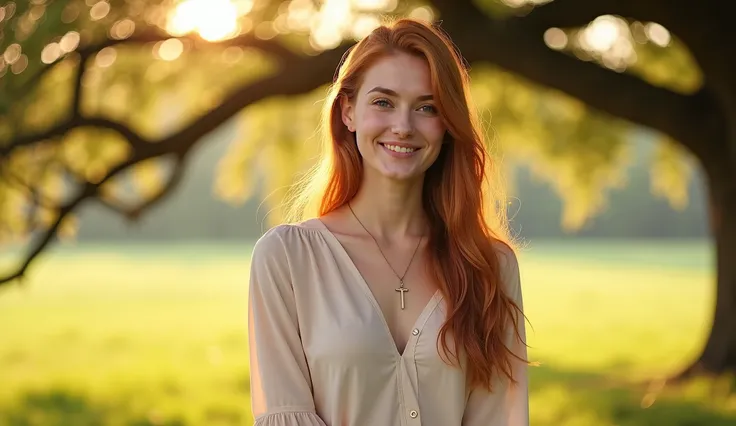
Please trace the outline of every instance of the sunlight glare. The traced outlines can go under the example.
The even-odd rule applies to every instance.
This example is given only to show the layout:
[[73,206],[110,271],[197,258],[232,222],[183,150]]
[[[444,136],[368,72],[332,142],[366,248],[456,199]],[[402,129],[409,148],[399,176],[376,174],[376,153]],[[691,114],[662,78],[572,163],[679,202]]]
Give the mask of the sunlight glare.
[[79,45],[81,38],[80,32],[73,31],[69,31],[63,36],[59,42],[61,49],[66,53],[74,51]]
[[174,36],[179,36],[196,31],[206,40],[211,41],[223,40],[234,35],[238,30],[237,20],[239,12],[243,13],[251,10],[242,6],[238,8],[229,0],[185,0],[176,6],[173,13],[170,17],[167,27],[167,31]]
[[180,57],[184,50],[184,46],[182,42],[176,38],[172,38],[162,42],[158,46],[158,54],[160,58],[166,61],[171,61],[175,60]]
[[665,47],[670,44],[671,38],[670,32],[666,28],[659,24],[652,22],[646,25],[645,30],[647,37],[653,42],[661,47]]
[[592,22],[584,31],[583,36],[585,43],[593,50],[601,52],[609,50],[614,45],[621,34],[619,26],[613,17],[607,16],[601,16]]
[[334,48],[339,45],[342,40],[346,30],[352,25],[354,18],[349,2],[342,0],[327,0],[323,6],[319,14],[319,18],[312,21],[312,28],[311,41],[315,47],[322,49],[329,49]]
[[545,31],[544,36],[544,40],[546,45],[551,48],[557,50],[563,49],[567,46],[568,42],[568,38],[566,34],[562,29],[553,27]]
[[13,64],[11,66],[11,72],[16,75],[22,73],[27,67],[29,63],[28,56],[24,54],[21,54],[19,59]]
[[311,21],[316,14],[317,10],[311,0],[292,0],[289,4],[288,8],[287,25],[290,29],[298,31],[304,31],[309,30]]
[[503,3],[508,6],[513,8],[517,8],[528,5],[538,6],[552,1],[553,0],[502,0],[502,4]]
[[409,17],[415,19],[427,22],[433,22],[435,18],[433,11],[429,8],[425,6],[421,6],[414,9],[410,12]]
[[111,8],[109,3],[105,1],[101,1],[95,4],[89,11],[91,20],[94,21],[100,20],[106,17],[109,13]]
[[126,39],[131,36],[135,31],[136,26],[135,22],[129,19],[125,19],[116,22],[110,29],[110,34],[112,38],[118,40],[122,40]]
[[22,53],[22,49],[21,45],[17,43],[14,43],[7,47],[3,55],[4,59],[7,64],[12,65],[18,60],[20,59]]
[[109,67],[114,64],[117,58],[117,53],[114,47],[106,47],[97,54],[95,59],[95,63],[98,67],[105,68]]
[[353,5],[359,10],[364,11],[393,11],[397,6],[397,0],[352,0]]
[[52,42],[44,47],[41,54],[41,61],[45,64],[50,64],[54,62],[61,57],[62,54],[64,53],[59,44],[60,43]]
[[380,20],[376,16],[372,15],[360,15],[355,21],[352,29],[353,33],[353,37],[357,40],[361,39],[367,36],[367,35],[381,24]]
[[621,72],[637,61],[637,56],[634,48],[632,31],[624,19],[609,15],[604,15],[597,18],[578,34],[577,40],[581,48],[589,52],[605,66],[610,69]]

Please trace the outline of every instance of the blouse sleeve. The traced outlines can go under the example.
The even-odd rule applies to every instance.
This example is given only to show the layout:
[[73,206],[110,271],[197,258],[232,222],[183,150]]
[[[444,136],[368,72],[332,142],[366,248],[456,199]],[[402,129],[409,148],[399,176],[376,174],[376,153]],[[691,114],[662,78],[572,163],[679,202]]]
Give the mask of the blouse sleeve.
[[[470,393],[462,422],[462,426],[529,426],[528,383],[527,364],[515,358],[511,358],[512,373],[516,383],[512,383],[504,376],[494,380],[492,393],[484,388],[475,388]],[[512,250],[505,247],[501,253],[502,276],[508,291],[508,295],[523,311],[523,305],[518,262],[516,257]],[[521,343],[512,328],[507,334],[507,345],[516,355],[525,360],[527,359],[526,338],[524,319],[523,315],[518,315],[519,333],[523,341]]]
[[315,411],[309,372],[301,341],[294,294],[288,257],[283,240],[283,228],[278,227],[268,231],[256,244],[252,253],[248,303],[248,331],[249,335],[251,407],[256,426],[326,426]]

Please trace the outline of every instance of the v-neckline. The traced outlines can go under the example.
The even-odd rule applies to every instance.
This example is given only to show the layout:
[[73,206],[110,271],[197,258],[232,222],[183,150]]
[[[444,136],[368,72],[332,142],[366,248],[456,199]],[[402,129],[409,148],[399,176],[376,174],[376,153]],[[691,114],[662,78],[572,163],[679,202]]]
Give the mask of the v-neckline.
[[[402,358],[411,344],[414,344],[415,335],[411,332],[402,352],[398,350],[398,346],[389,326],[384,313],[380,307],[375,296],[363,275],[340,241],[320,218],[313,219],[318,223],[320,228],[336,246],[337,253],[348,266],[353,274],[356,278],[363,291],[383,324],[385,332],[391,343],[395,355]],[[438,288],[420,313],[412,325],[412,329],[421,329],[420,325],[424,322],[440,301],[441,293]]]

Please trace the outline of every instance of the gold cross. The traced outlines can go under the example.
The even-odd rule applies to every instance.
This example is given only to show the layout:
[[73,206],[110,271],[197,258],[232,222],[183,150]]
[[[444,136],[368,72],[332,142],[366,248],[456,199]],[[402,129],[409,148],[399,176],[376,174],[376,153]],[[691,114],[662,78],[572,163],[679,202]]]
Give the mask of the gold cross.
[[400,282],[400,287],[395,289],[395,291],[400,292],[401,308],[402,310],[405,309],[405,300],[404,293],[409,291],[408,289],[404,287],[404,283],[402,279]]

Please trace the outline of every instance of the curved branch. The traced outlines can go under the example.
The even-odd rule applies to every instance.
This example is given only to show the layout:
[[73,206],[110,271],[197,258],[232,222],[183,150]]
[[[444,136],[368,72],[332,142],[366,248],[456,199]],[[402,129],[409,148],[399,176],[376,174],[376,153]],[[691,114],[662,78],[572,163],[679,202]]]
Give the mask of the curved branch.
[[[149,30],[138,33],[129,38],[120,40],[108,39],[98,43],[85,46],[69,54],[79,56],[79,61],[74,81],[74,97],[72,103],[71,114],[68,119],[40,133],[22,135],[0,146],[0,159],[8,155],[18,147],[29,145],[42,140],[64,135],[74,128],[87,126],[108,128],[117,131],[133,144],[142,144],[146,142],[128,127],[102,118],[84,118],[81,109],[81,102],[83,94],[82,82],[86,68],[88,59],[104,48],[122,44],[142,44],[169,39],[171,35],[165,32],[156,30]],[[249,33],[233,38],[215,42],[206,41],[197,35],[191,34],[178,38],[184,40],[189,40],[197,47],[216,46],[230,46],[253,47],[276,56],[284,68],[299,65],[304,59],[275,39],[269,40],[262,40]],[[39,73],[29,80],[20,92],[25,93],[30,89],[30,85],[36,85],[42,76],[65,59],[61,59],[53,63],[43,67]],[[342,46],[314,57],[321,57],[335,51],[344,51]]]
[[[14,147],[28,145],[38,141],[65,134],[73,128],[84,127],[100,127],[113,130],[125,137],[133,149],[131,156],[125,161],[112,168],[102,179],[94,183],[88,182],[82,184],[78,195],[59,210],[59,216],[56,221],[42,236],[27,255],[26,259],[16,271],[4,277],[0,277],[0,286],[23,277],[31,263],[48,245],[56,234],[64,218],[77,209],[82,202],[90,198],[99,197],[100,187],[119,174],[146,160],[166,155],[174,154],[178,157],[177,166],[165,189],[155,197],[141,205],[130,209],[113,208],[125,214],[136,215],[136,210],[141,211],[163,200],[180,183],[188,153],[204,136],[218,127],[231,117],[249,105],[271,96],[280,95],[294,95],[306,93],[330,81],[335,67],[350,44],[344,44],[336,48],[314,56],[294,57],[287,59],[281,69],[271,76],[244,86],[237,90],[216,108],[198,118],[183,129],[156,142],[150,142],[122,123],[98,117],[74,117],[42,133],[18,138],[11,147],[6,146],[0,149],[0,153],[7,155]],[[294,78],[293,69],[300,69],[301,78]]]
[[[701,159],[709,155],[702,141],[706,139],[717,139],[725,129],[718,113],[717,102],[708,91],[703,90],[693,95],[680,94],[648,83],[630,74],[618,73],[548,48],[542,38],[538,27],[527,25],[525,18],[514,18],[506,20],[495,20],[478,11],[461,23],[464,31],[454,31],[455,41],[469,62],[486,61],[497,65],[535,83],[561,91],[578,99],[597,110],[662,132],[679,141],[694,154]],[[540,7],[540,11],[555,4]],[[583,2],[594,4],[599,2]]]
[[[160,145],[169,152],[176,152],[189,149],[190,145],[218,127],[244,108],[249,105],[271,96],[303,94],[316,89],[331,80],[335,68],[345,52],[353,43],[345,43],[337,47],[314,56],[297,57],[285,63],[277,73],[252,84],[247,85],[237,90],[229,96],[215,109],[201,116],[188,126],[171,135],[156,145]],[[293,70],[300,70],[299,78],[295,78]]]
[[183,179],[184,173],[186,169],[188,156],[185,154],[183,155],[176,155],[176,163],[169,179],[160,191],[150,198],[135,206],[124,206],[119,203],[108,202],[102,197],[98,198],[99,202],[104,206],[116,213],[120,214],[132,221],[138,220],[142,215],[146,211],[170,197],[173,193],[180,185]]
[[7,167],[7,164],[1,164],[0,166],[3,175],[8,182],[13,184],[22,191],[26,191],[29,193],[34,205],[49,208],[55,208],[55,207],[52,201],[47,199],[31,184],[27,182],[21,177]]
[[46,247],[50,244],[64,220],[73,211],[85,200],[91,196],[97,191],[93,184],[87,184],[81,189],[76,197],[64,206],[60,208],[57,218],[48,230],[47,229],[28,254],[22,264],[18,267],[16,271],[4,277],[0,277],[0,286],[18,279],[22,279],[33,261],[43,252]]
[[655,21],[669,27],[671,23],[667,18],[666,14],[661,13],[663,7],[660,1],[654,0],[647,1],[627,0],[600,0],[592,1],[566,0],[554,0],[549,3],[536,7],[522,19],[529,28],[533,27],[539,30],[543,31],[551,27],[572,28],[586,25],[598,17],[604,15],[616,15],[626,18],[631,18],[644,21]]
[[82,83],[86,72],[89,55],[84,53],[79,56],[79,63],[75,75],[73,92],[74,96],[71,110],[74,117],[82,116],[81,103],[84,93],[84,87]]
[[112,47],[123,44],[137,45],[161,41],[173,38],[192,42],[195,49],[200,49],[215,46],[229,46],[252,47],[275,55],[278,59],[287,61],[295,58],[299,55],[287,48],[276,39],[268,40],[259,39],[252,34],[247,34],[232,38],[218,41],[207,41],[195,34],[191,34],[175,37],[163,31],[152,29],[148,29],[137,33],[126,39],[106,39],[83,46],[63,56],[56,61],[40,68],[33,77],[15,91],[14,95],[22,95],[28,92],[39,83],[43,77],[59,64],[73,56],[81,56],[82,63],[106,47]]
[[132,146],[141,148],[151,143],[129,127],[116,121],[101,117],[87,117],[80,115],[74,115],[66,120],[42,132],[20,136],[4,144],[0,148],[0,159],[9,156],[15,149],[26,146],[29,146],[41,141],[65,135],[72,130],[77,128],[90,127],[113,130],[125,138]]

